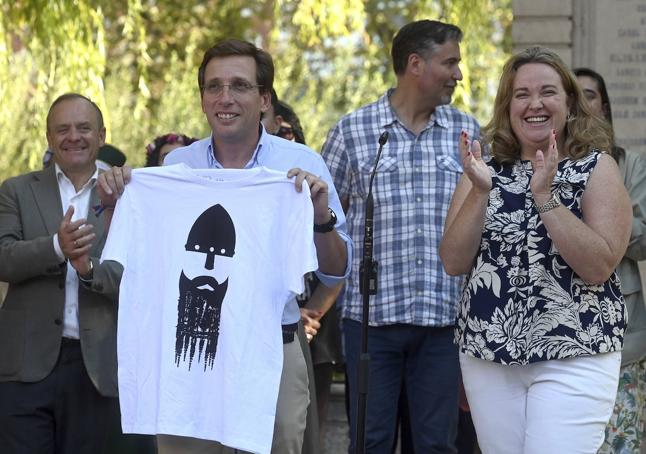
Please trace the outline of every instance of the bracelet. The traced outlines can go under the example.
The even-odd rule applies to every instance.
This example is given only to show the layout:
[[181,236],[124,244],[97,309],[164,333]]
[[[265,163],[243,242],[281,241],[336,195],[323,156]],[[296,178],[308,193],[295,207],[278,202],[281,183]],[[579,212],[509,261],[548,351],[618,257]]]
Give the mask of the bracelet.
[[534,201],[534,205],[538,212],[539,213],[544,213],[553,209],[556,208],[561,205],[561,201],[556,193],[552,193],[552,194],[549,200],[544,204],[539,206]]
[[95,216],[99,217],[105,210],[113,210],[115,209],[115,205],[105,205],[101,203],[100,205],[93,206],[92,208],[95,215]]
[[81,275],[77,270],[77,275],[80,280],[81,281],[87,284],[91,283],[93,279],[93,264],[92,260],[90,260],[89,264],[89,269],[85,276]]

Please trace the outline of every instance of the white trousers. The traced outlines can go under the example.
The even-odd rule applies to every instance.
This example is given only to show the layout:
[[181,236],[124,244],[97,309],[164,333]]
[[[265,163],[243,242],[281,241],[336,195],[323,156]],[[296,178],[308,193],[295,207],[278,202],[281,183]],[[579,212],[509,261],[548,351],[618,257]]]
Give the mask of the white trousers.
[[549,360],[521,366],[508,366],[460,354],[460,361],[464,384],[480,448],[483,454],[595,454],[604,440],[604,430],[611,416],[615,399],[622,353],[614,352],[561,360]]

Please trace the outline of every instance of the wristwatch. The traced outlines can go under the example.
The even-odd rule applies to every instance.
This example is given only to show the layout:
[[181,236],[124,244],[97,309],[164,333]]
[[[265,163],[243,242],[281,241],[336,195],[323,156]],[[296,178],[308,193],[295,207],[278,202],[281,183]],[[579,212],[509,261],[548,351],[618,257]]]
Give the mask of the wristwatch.
[[552,194],[549,200],[544,204],[539,206],[534,201],[534,205],[538,212],[539,213],[544,213],[553,209],[556,208],[561,205],[561,201],[556,193],[552,193]]
[[337,222],[337,217],[334,211],[330,208],[328,208],[329,214],[330,214],[330,218],[328,222],[324,224],[314,224],[314,232],[321,233],[326,233],[331,232],[334,228]]

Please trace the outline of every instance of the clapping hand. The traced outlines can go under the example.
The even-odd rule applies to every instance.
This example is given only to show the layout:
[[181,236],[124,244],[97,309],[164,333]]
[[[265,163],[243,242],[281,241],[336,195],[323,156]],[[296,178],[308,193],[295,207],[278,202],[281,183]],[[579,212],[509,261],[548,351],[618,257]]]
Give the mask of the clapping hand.
[[473,190],[483,193],[489,193],[492,187],[492,182],[491,175],[487,166],[482,158],[481,146],[478,140],[470,141],[467,133],[463,131],[460,137],[460,153],[462,160],[462,164],[464,172],[471,182]]
[[541,204],[545,203],[551,198],[551,186],[557,172],[559,152],[558,152],[556,138],[556,131],[552,130],[547,150],[545,153],[541,150],[537,150],[533,166],[533,175],[530,181],[530,187],[536,203]]

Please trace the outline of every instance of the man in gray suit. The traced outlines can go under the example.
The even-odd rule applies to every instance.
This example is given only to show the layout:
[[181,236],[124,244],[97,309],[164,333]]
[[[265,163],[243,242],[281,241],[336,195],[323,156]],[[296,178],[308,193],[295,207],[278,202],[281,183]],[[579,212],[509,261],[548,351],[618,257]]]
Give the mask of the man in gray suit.
[[98,175],[95,161],[99,147],[104,144],[105,130],[101,111],[90,99],[72,92],[56,99],[50,108],[47,118],[47,141],[54,154],[55,166],[8,179],[0,186],[0,280],[10,283],[6,299],[0,311],[0,446],[3,453],[101,453],[104,444],[109,419],[116,406],[117,385],[116,370],[116,331],[117,297],[122,268],[114,262],[98,263],[105,240],[103,221],[95,217],[92,207],[99,204],[95,186]]

